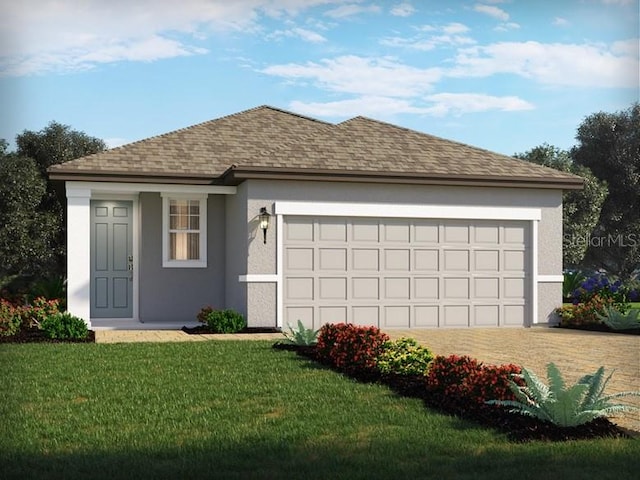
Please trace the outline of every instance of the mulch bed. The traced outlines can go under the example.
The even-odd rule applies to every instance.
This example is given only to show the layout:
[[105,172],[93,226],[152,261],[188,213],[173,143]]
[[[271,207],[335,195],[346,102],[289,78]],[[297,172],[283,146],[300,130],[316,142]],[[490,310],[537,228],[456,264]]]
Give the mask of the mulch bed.
[[88,336],[84,339],[51,339],[46,336],[43,331],[36,328],[22,328],[16,335],[8,336],[0,336],[0,343],[95,343],[95,332],[89,329]]
[[[421,399],[426,407],[472,421],[484,426],[492,428],[504,433],[512,440],[517,442],[540,441],[560,441],[602,438],[630,438],[638,434],[619,427],[606,418],[599,418],[586,424],[575,427],[561,427],[530,417],[509,412],[503,407],[487,405],[479,406],[470,406],[468,402],[448,396],[435,395],[427,391],[424,376],[384,375],[377,373],[366,372],[362,374],[349,374],[350,377],[362,382],[384,384],[400,396]],[[317,361],[314,347],[304,347],[276,342],[272,348],[293,351],[304,357]]]
[[634,335],[640,335],[640,329],[632,329],[616,330],[612,329],[606,325],[602,324],[596,324],[594,325],[573,326],[567,325],[559,325],[553,328],[590,331],[621,334]]
[[[184,326],[181,330],[188,334],[217,334],[221,333],[210,328],[206,325],[201,325],[194,327],[188,327]],[[245,327],[244,329],[235,333],[281,333],[280,329],[272,327]]]

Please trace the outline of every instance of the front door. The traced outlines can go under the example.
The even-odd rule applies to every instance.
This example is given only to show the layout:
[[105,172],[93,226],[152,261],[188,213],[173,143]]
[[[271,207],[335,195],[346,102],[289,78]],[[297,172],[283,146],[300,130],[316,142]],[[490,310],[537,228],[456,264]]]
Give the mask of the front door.
[[91,275],[90,279],[91,299],[90,313],[92,318],[133,318],[133,201],[94,200],[90,202],[91,210],[91,232],[90,236],[91,246]]

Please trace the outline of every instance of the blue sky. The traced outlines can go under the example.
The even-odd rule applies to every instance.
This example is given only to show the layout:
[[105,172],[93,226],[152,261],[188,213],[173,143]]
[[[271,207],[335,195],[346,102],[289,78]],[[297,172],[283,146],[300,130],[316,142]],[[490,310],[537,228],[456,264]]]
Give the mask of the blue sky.
[[0,9],[0,137],[12,142],[22,130],[42,130],[52,119],[105,140],[109,146],[116,146],[264,104],[333,122],[362,115],[510,155],[546,142],[564,149],[572,147],[577,127],[586,116],[599,111],[616,112],[639,100],[639,0],[487,0],[481,1],[403,0],[23,0],[3,3]]

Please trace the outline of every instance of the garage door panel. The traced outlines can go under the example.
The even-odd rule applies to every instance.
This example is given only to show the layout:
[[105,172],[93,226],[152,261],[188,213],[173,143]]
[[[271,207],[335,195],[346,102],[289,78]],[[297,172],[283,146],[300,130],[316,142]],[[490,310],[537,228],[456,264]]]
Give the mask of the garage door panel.
[[294,270],[311,271],[314,267],[313,259],[314,255],[314,248],[287,248],[285,251],[285,265],[288,270]]
[[444,271],[463,271],[468,272],[470,269],[469,254],[469,250],[444,250]]
[[525,309],[524,305],[505,305],[503,308],[504,312],[503,319],[504,317],[503,326],[522,326],[525,322]]
[[295,218],[286,222],[285,233],[285,240],[294,241],[305,241],[312,242],[314,239],[314,224],[312,219]]
[[499,326],[500,306],[498,305],[474,305],[473,325],[478,326]]
[[419,277],[414,279],[414,299],[418,299],[423,300],[427,299],[432,300],[437,300],[439,297],[439,278],[435,277]]
[[464,327],[469,326],[469,319],[470,307],[467,305],[445,305],[443,308],[443,326],[448,327]]
[[366,277],[360,278],[355,276],[352,280],[352,298],[356,300],[380,300],[379,285],[380,280],[376,277]]
[[490,271],[495,272],[499,271],[499,260],[500,254],[499,250],[476,250],[473,252],[474,264],[474,269],[477,271]]
[[435,249],[415,249],[414,252],[414,270],[419,271],[430,271],[437,272],[439,269],[439,251]]
[[414,320],[412,326],[419,327],[439,327],[439,307],[436,305],[416,305],[414,308]]
[[402,305],[400,306],[384,306],[384,312],[385,318],[383,327],[404,328],[410,328],[410,306],[406,305]]
[[285,294],[287,299],[292,300],[314,300],[314,278],[306,277],[288,277],[285,282]]
[[380,310],[378,306],[353,306],[352,309],[352,315],[351,322],[357,325],[368,326],[380,326],[379,312]]
[[495,224],[479,224],[474,227],[474,233],[473,237],[474,243],[479,244],[499,244],[499,225]]
[[410,249],[384,249],[384,265],[386,270],[395,271],[409,271],[410,261]]
[[392,328],[492,326],[522,326],[528,322],[530,277],[529,222],[511,221],[468,221],[460,220],[309,217],[284,217],[284,318],[294,324],[300,319],[307,326],[317,328],[326,323],[346,322]]
[[343,277],[319,277],[319,300],[347,300],[347,279]]
[[379,249],[361,249],[355,248],[351,250],[352,260],[352,270],[357,271],[379,271]]
[[347,249],[327,248],[319,248],[319,270],[332,270],[347,271]]
[[414,234],[413,241],[416,243],[435,244],[434,245],[439,243],[439,225],[437,222],[429,221],[421,221],[417,220],[414,225]]
[[346,220],[333,220],[329,221],[326,221],[319,224],[319,241],[346,242],[347,238],[347,231]]
[[408,221],[398,221],[395,220],[386,222],[383,227],[384,229],[384,237],[383,237],[386,242],[394,242],[409,243],[410,237],[410,229]]
[[373,242],[378,243],[380,239],[379,234],[379,224],[377,220],[361,219],[356,219],[352,221],[351,230],[351,240],[355,242]]
[[443,228],[444,230],[444,243],[465,244],[469,244],[469,226],[467,225],[453,223],[451,224],[445,224]]
[[384,297],[387,299],[410,299],[410,280],[407,276],[407,278],[384,278],[384,290],[385,292]]
[[445,300],[452,299],[469,299],[470,291],[469,285],[470,279],[465,277],[455,278],[456,277],[443,278],[444,288],[443,297]]
[[287,307],[285,310],[285,324],[287,327],[290,325],[297,330],[298,320],[302,321],[303,325],[307,328],[312,328],[317,329],[321,327],[314,322],[313,307],[306,307],[302,306],[300,307]]
[[495,278],[489,277],[479,277],[473,279],[474,286],[474,290],[473,295],[475,298],[486,299],[498,299],[500,295],[499,289],[500,279],[496,277]]
[[347,323],[347,306],[338,306],[336,307],[318,307],[320,324],[323,325],[327,323]]

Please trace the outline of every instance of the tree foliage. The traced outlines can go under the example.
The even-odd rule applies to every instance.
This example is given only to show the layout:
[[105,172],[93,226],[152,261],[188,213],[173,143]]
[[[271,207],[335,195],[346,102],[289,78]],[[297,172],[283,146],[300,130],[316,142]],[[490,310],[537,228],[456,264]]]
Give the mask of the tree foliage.
[[640,104],[636,103],[626,110],[614,113],[599,112],[588,116],[578,128],[576,138],[579,144],[572,149],[571,155],[575,163],[588,168],[600,179],[608,183],[609,193],[603,205],[599,221],[592,234],[592,239],[586,254],[585,263],[594,268],[604,267],[609,272],[626,277],[640,267]]
[[16,279],[26,281],[63,276],[65,265],[65,247],[64,208],[45,172],[49,166],[101,151],[106,148],[103,141],[53,121],[45,129],[36,132],[26,130],[16,137],[17,152],[9,154],[7,141],[0,139],[0,223],[3,227],[0,232],[0,288]]
[[584,190],[569,190],[564,192],[563,197],[563,262],[564,268],[573,268],[579,266],[583,260],[587,250],[589,236],[597,224],[602,206],[606,198],[608,191],[605,182],[600,180],[587,168],[572,161],[569,152],[547,144],[543,144],[523,153],[514,155],[518,158],[549,167],[581,176],[584,180]]

